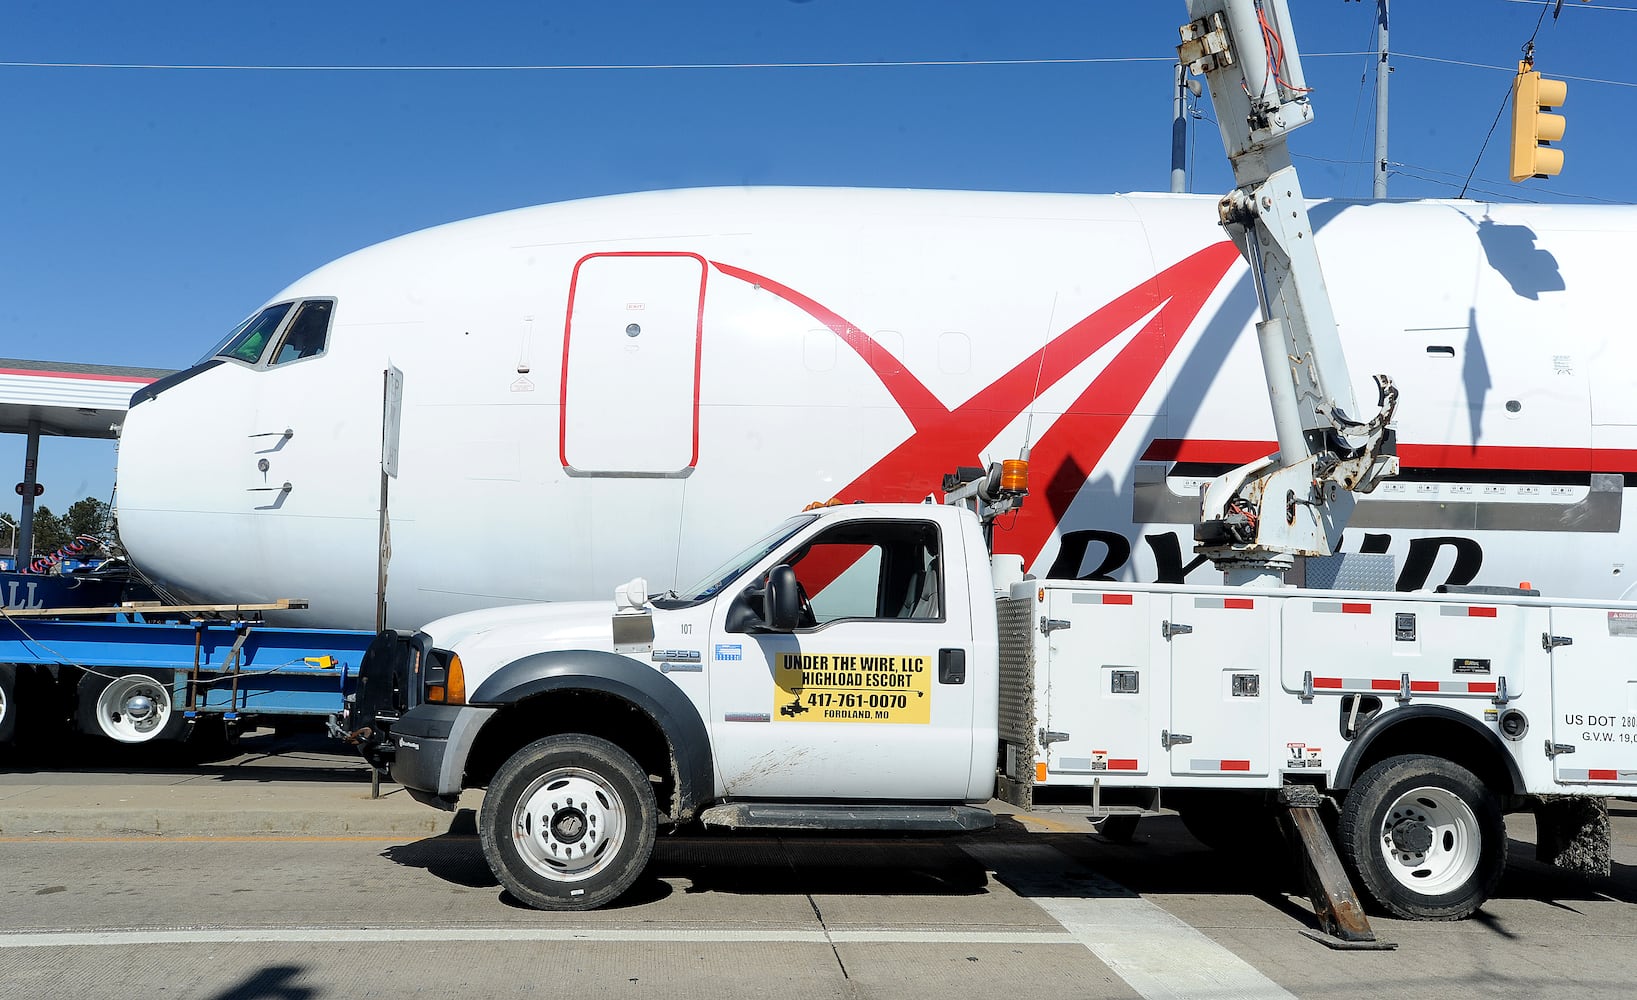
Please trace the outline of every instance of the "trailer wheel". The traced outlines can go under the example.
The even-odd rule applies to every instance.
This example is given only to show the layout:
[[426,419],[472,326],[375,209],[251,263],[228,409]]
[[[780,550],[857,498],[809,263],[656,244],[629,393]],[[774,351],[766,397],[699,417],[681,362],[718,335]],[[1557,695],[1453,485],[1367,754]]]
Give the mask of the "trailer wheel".
[[153,673],[129,673],[110,676],[87,673],[81,679],[78,688],[78,724],[83,732],[127,744],[140,744],[178,739],[184,731],[184,717],[172,700],[169,671]]
[[1371,767],[1357,781],[1343,803],[1338,837],[1344,862],[1367,894],[1390,914],[1406,919],[1455,920],[1469,916],[1486,901],[1502,874],[1505,860],[1506,831],[1497,799],[1471,772],[1449,761],[1424,755],[1392,757]]
[[8,743],[13,739],[17,726],[16,716],[17,710],[16,698],[17,676],[17,667],[12,664],[0,664],[0,744]]
[[625,751],[601,738],[575,734],[544,738],[523,748],[502,766],[486,792],[479,824],[480,842],[495,877],[517,898],[534,908],[549,910],[588,910],[608,904],[628,889],[647,865],[653,849],[657,819],[657,801],[645,773]]

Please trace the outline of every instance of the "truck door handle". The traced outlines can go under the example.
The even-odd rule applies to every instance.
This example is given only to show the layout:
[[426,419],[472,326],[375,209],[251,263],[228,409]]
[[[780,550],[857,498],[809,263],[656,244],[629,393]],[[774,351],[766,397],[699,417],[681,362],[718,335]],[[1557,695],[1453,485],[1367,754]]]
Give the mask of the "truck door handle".
[[943,684],[964,684],[966,677],[966,661],[965,650],[961,648],[944,648],[939,650],[938,677],[939,682]]

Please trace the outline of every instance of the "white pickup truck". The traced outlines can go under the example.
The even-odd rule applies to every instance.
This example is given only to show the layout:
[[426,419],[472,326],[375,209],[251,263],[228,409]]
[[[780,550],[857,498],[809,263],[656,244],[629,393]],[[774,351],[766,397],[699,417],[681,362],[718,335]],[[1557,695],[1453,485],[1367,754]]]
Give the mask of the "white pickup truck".
[[1207,843],[1268,853],[1274,797],[1287,784],[1317,789],[1330,802],[1339,852],[1352,878],[1377,905],[1399,916],[1450,920],[1473,913],[1500,878],[1506,850],[1503,812],[1533,808],[1542,819],[1542,848],[1591,871],[1608,864],[1605,796],[1637,784],[1637,605],[1590,605],[1511,595],[1415,595],[1025,580],[1015,556],[993,572],[980,520],[961,506],[864,504],[821,508],[786,520],[690,589],[647,599],[634,580],[615,602],[518,606],[445,617],[415,634],[383,632],[366,658],[353,720],[369,757],[423,801],[453,809],[464,788],[487,787],[478,829],[494,874],[519,900],[546,909],[596,908],[623,893],[648,863],[657,827],[668,824],[766,828],[976,830],[994,822],[982,805],[997,795],[1023,807],[1050,792],[1110,821],[1114,836],[1164,798]]

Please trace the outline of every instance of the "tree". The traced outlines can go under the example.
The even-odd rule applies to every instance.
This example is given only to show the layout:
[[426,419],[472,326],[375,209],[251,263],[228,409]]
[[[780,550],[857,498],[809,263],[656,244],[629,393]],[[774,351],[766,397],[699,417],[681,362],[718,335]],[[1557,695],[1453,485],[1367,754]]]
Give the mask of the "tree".
[[62,522],[64,529],[71,538],[82,536],[93,537],[106,544],[112,541],[111,507],[105,502],[92,497],[87,497],[74,503],[63,517]]
[[49,507],[42,505],[36,509],[33,520],[32,550],[36,556],[49,555],[72,540],[73,536],[68,531],[62,519],[52,512]]
[[[32,532],[32,554],[36,557],[49,556],[83,536],[95,538],[105,546],[111,545],[115,538],[111,507],[105,502],[92,497],[87,497],[72,504],[64,515],[59,516],[44,504],[35,509]],[[9,513],[0,513],[0,548],[10,555],[21,542],[20,537],[14,537],[17,521]],[[102,554],[95,545],[90,547],[78,557],[94,557]]]

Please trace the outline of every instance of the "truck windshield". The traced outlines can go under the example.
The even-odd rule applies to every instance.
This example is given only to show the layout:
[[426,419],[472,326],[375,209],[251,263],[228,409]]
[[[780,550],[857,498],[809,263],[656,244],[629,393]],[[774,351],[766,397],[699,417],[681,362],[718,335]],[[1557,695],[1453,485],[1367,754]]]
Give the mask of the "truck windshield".
[[815,520],[818,515],[806,514],[790,518],[703,577],[697,584],[653,601],[657,607],[677,607],[700,602],[715,596],[750,567]]

